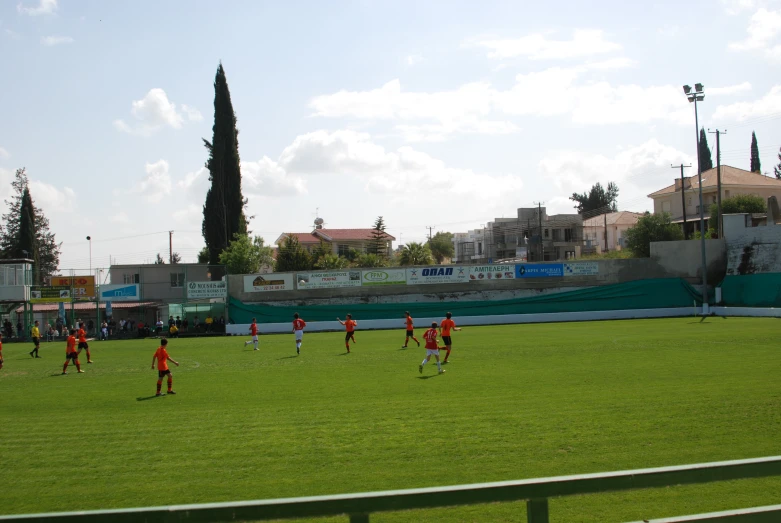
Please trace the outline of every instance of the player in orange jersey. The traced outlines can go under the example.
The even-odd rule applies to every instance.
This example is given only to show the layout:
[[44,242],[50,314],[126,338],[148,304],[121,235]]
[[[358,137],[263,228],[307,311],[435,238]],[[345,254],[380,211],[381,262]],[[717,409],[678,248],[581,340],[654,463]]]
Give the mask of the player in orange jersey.
[[74,329],[70,329],[70,335],[66,341],[66,359],[64,363],[62,374],[63,375],[67,374],[66,370],[70,361],[77,367],[78,373],[83,373],[80,367],[80,363],[78,359],[79,352],[77,351],[76,344],[76,335],[77,331]]
[[296,346],[296,350],[297,354],[300,354],[300,348],[302,343],[303,335],[303,330],[306,326],[306,322],[300,318],[298,313],[294,313],[293,328],[293,333],[295,334]]
[[250,332],[252,339],[248,341],[245,341],[244,345],[246,346],[250,344],[250,343],[254,343],[254,350],[259,350],[258,345],[259,344],[258,339],[258,331],[256,322],[256,318],[253,318],[250,327]]
[[443,363],[444,364],[448,363],[448,359],[450,355],[452,346],[451,335],[451,331],[460,331],[461,329],[456,327],[455,323],[452,319],[452,314],[448,311],[446,314],[446,319],[441,320],[440,328],[442,339],[445,345],[446,353]]
[[345,338],[345,342],[347,353],[350,353],[350,348],[349,341],[351,340],[355,343],[357,343],[354,337],[354,330],[357,325],[357,321],[353,320],[351,314],[347,314],[345,322],[341,320],[337,316],[337,320],[341,324],[345,326],[346,330]]
[[2,347],[2,333],[0,333],[0,369],[4,368],[3,367]]
[[84,327],[84,322],[79,323],[78,338],[78,349],[79,355],[82,350],[86,350],[88,361],[89,364],[93,363],[89,349],[86,337],[86,331]]
[[406,318],[406,333],[405,344],[401,348],[407,348],[408,342],[411,337],[417,344],[419,348],[420,342],[414,336],[413,318],[411,316],[409,312],[405,312]]
[[176,392],[172,390],[172,375],[168,367],[168,361],[172,362],[179,367],[179,363],[172,359],[168,354],[166,348],[168,340],[164,338],[161,341],[161,345],[154,354],[152,362],[152,369],[155,369],[155,359],[157,360],[158,376],[156,396],[161,396],[161,389],[163,377],[167,375],[167,394],[176,394]]
[[446,372],[441,367],[439,356],[439,351],[440,347],[438,347],[437,342],[438,333],[437,330],[437,323],[433,322],[430,329],[425,332],[423,336],[426,343],[426,357],[419,366],[419,372],[423,373],[423,367],[433,355],[436,359],[439,374]]

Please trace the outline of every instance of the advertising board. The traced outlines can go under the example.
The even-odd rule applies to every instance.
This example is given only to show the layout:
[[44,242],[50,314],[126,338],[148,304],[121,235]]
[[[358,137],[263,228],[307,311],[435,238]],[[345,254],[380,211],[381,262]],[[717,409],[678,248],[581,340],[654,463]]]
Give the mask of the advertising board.
[[298,289],[320,289],[361,286],[362,282],[361,270],[347,270],[345,271],[311,272],[296,274],[296,284]]
[[563,277],[563,263],[535,263],[533,264],[522,264],[516,265],[516,277],[519,278],[556,277]]
[[469,278],[470,282],[476,281],[478,282],[508,279],[515,279],[515,265],[510,265],[492,264],[490,265],[473,266],[469,268]]
[[269,273],[265,274],[246,275],[243,277],[244,285],[244,292],[259,292],[282,291],[291,291],[295,289],[294,284],[294,276],[291,274],[283,274]]
[[469,268],[462,266],[431,266],[433,267],[413,268],[406,269],[407,281],[407,285],[430,284],[457,283],[469,282]]

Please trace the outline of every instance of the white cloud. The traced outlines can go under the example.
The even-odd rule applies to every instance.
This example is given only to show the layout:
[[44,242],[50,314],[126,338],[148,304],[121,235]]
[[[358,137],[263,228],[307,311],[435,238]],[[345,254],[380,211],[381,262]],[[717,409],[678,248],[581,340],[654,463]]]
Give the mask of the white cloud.
[[16,32],[8,28],[5,28],[4,31],[7,36],[12,39],[18,39],[20,35]]
[[728,105],[721,105],[717,107],[713,119],[743,121],[747,119],[771,115],[781,112],[781,85],[775,85],[767,94],[761,98],[750,102],[739,102]]
[[123,132],[148,136],[164,127],[170,127],[174,129],[182,128],[185,117],[190,121],[198,121],[202,119],[201,113],[196,109],[183,104],[180,111],[175,104],[170,101],[164,90],[159,88],[153,88],[141,99],[132,102],[131,114],[137,122],[135,126],[131,126],[121,119],[116,120],[112,123],[116,129]]
[[75,191],[68,187],[59,188],[56,186],[40,181],[30,181],[29,184],[31,193],[35,201],[35,203],[47,212],[73,212],[76,208],[77,197]]
[[421,55],[415,54],[413,55],[408,55],[406,58],[406,64],[409,66],[413,66],[417,65],[421,63],[425,60],[423,56]]
[[204,217],[202,205],[191,204],[186,207],[171,213],[174,220],[180,223],[189,225],[201,223]]
[[6,159],[10,158],[11,155],[10,154],[5,148],[1,147],[0,148],[0,159]]
[[160,201],[166,196],[171,194],[172,187],[172,183],[169,171],[169,163],[162,159],[154,163],[146,163],[145,168],[147,175],[141,182],[137,191],[141,193],[149,203],[156,203]]
[[130,219],[128,215],[123,211],[119,211],[114,213],[108,218],[111,222],[116,224],[125,225],[130,223]]
[[730,50],[737,51],[758,51],[763,53],[766,57],[776,59],[781,59],[781,43],[777,43],[777,38],[781,31],[781,10],[775,11],[771,11],[764,8],[759,8],[752,16],[747,31],[748,35],[745,40],[737,42],[731,42],[728,46]]
[[[619,188],[619,209],[624,210],[643,210],[650,207],[652,201],[646,198],[647,194],[671,184],[678,171],[674,171],[669,167],[673,164],[691,163],[691,159],[687,154],[652,139],[642,144],[622,149],[612,157],[600,154],[593,154],[575,150],[548,151],[538,165],[539,176],[558,189],[557,194],[588,191],[597,181],[605,187],[609,181],[616,182]],[[573,212],[573,202],[566,197],[558,196],[548,202],[548,213]]]
[[745,82],[729,86],[712,88],[708,88],[706,94],[712,96],[727,95],[731,95],[748,91],[751,91],[752,87],[749,82]]
[[177,181],[177,186],[179,190],[186,191],[196,188],[203,188],[205,194],[205,190],[208,186],[209,173],[207,167],[202,167],[198,170],[193,172],[187,173],[182,180]]
[[41,44],[45,46],[54,46],[73,43],[74,41],[73,37],[63,36],[47,36],[41,38]]
[[469,40],[465,45],[469,47],[481,47],[489,50],[487,54],[488,58],[503,59],[521,57],[526,57],[532,60],[553,60],[579,58],[616,51],[622,48],[619,44],[606,40],[602,30],[580,29],[574,31],[571,40],[551,40],[547,34],[537,33],[513,39],[495,39],[477,38]]
[[293,175],[286,171],[276,162],[265,156],[258,161],[241,161],[242,189],[246,193],[264,197],[286,196],[306,193],[306,183],[301,177]]
[[737,15],[746,10],[750,10],[754,8],[756,4],[756,0],[721,0],[727,14],[732,15]]
[[49,15],[53,14],[58,10],[57,0],[40,0],[37,7],[25,7],[21,2],[17,6],[17,11],[21,14],[25,14],[30,16]]

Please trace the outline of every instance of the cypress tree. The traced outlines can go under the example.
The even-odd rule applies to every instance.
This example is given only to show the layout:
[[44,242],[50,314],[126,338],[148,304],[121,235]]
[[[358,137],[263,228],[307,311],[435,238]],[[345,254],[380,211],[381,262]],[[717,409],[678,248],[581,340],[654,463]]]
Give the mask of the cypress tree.
[[751,151],[751,158],[750,171],[762,174],[761,173],[761,168],[757,141],[756,137],[755,132],[752,131],[752,139],[750,151]]
[[242,195],[237,123],[224,70],[221,62],[215,75],[214,86],[215,91],[213,136],[211,142],[202,139],[209,154],[205,167],[209,170],[211,185],[207,193],[203,211],[204,216],[202,231],[209,253],[208,262],[212,264],[218,264],[220,255],[228,246],[235,234],[245,235],[247,231],[247,223],[243,208],[247,202]]
[[774,172],[775,176],[777,179],[781,179],[781,149],[778,154],[779,164],[775,166],[774,167]]
[[702,164],[701,171],[703,172],[713,168],[713,164],[711,151],[708,145],[706,132],[702,127],[700,133],[699,152],[700,161]]

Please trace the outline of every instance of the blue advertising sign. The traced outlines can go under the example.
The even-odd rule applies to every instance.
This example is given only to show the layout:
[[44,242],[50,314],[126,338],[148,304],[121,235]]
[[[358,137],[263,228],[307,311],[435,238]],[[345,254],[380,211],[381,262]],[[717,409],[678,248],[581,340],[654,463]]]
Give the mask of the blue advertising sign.
[[59,318],[61,318],[64,323],[65,320],[65,306],[64,302],[59,302],[58,312]]
[[100,288],[100,301],[138,301],[140,297],[140,293],[139,284],[129,284],[121,285],[114,284],[110,285],[102,285]]
[[110,319],[113,315],[112,305],[110,301],[105,302],[105,316]]
[[546,264],[540,263],[538,264],[534,264],[516,265],[516,278],[554,277],[562,277],[564,272],[562,263]]

